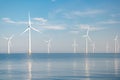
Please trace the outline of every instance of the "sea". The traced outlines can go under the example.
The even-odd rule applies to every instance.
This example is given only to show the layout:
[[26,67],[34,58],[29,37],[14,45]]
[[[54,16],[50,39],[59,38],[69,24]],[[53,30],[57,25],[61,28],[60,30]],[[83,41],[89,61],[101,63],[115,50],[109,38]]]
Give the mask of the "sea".
[[87,53],[89,54],[81,53],[49,53],[51,54],[45,53],[32,53],[32,55],[28,55],[27,53],[13,53],[9,54],[5,53],[0,53],[0,80],[120,80],[120,53]]

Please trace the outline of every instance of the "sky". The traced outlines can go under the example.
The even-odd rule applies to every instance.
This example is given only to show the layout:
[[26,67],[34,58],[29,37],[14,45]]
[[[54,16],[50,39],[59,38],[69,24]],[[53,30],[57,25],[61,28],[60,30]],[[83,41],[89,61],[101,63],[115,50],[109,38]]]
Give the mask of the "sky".
[[114,50],[115,36],[118,35],[118,42],[117,44],[119,45],[120,36],[119,32],[120,28],[120,4],[119,6],[120,0],[68,0],[0,0],[0,53],[6,53],[7,51],[7,40],[3,39],[6,37],[10,37],[11,35],[15,35],[11,41],[11,53],[24,53],[28,52],[28,32],[24,33],[25,34],[20,35],[28,26],[28,13],[30,13],[31,20],[32,26],[33,27],[39,30],[41,32],[37,32],[33,30],[32,31],[32,52],[35,53],[46,53],[47,51],[47,45],[46,41],[50,39],[51,39],[51,47],[50,52],[53,53],[73,53],[73,41],[76,40],[77,44],[77,53],[84,53],[85,51],[85,39],[84,35],[86,35],[87,29],[89,26],[89,35],[92,41],[88,41],[88,52],[92,54],[92,44],[95,43],[95,52],[97,53],[101,53],[106,52],[106,47],[107,43],[109,47],[107,52],[114,52]]

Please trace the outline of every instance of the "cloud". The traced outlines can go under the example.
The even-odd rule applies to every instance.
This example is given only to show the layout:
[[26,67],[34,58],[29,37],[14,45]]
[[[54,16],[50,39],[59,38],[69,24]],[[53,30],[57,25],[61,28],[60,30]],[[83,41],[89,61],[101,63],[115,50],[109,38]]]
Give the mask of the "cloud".
[[3,21],[9,23],[16,23],[13,21],[9,18],[2,18]]
[[103,10],[88,10],[84,11],[73,11],[68,13],[64,13],[64,16],[68,18],[73,18],[78,16],[80,17],[84,17],[88,16],[86,17],[90,16],[94,16],[98,14],[100,14],[104,12]]
[[70,33],[77,34],[80,32],[76,30],[72,30],[74,31],[70,31]]
[[101,24],[120,24],[120,21],[111,20],[107,20],[107,21],[98,22]]
[[87,30],[89,26],[89,30],[92,31],[102,30],[106,28],[100,27],[91,26],[87,24],[80,24],[79,27],[81,30]]
[[89,25],[85,24],[81,24],[79,25],[80,29],[87,29],[91,26]]
[[116,14],[112,14],[109,16],[114,17],[120,17],[120,13]]
[[55,25],[47,25],[43,26],[44,29],[55,30],[62,30],[67,29],[63,26]]
[[9,18],[2,18],[3,21],[7,23],[16,24],[27,24],[29,22],[19,21],[14,21]]
[[[28,24],[28,21],[14,21],[9,18],[2,18],[3,21],[7,23],[16,24]],[[31,24],[37,24],[37,23],[41,24],[45,24],[47,21],[47,19],[41,18],[33,18],[34,22],[33,20]]]
[[103,12],[100,10],[88,10],[86,11],[82,11],[84,12],[78,11],[73,12],[73,14],[79,16],[92,15],[99,14]]
[[46,21],[47,23],[47,19],[41,18],[33,18],[33,20],[45,23]]

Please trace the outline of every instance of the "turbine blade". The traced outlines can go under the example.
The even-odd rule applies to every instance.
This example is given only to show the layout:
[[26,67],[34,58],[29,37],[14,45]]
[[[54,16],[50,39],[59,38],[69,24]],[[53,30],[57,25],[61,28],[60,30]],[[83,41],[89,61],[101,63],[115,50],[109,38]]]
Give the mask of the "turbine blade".
[[21,35],[28,31],[29,29],[28,27],[25,31],[20,34]]
[[49,43],[47,42],[49,41],[45,40],[46,43]]
[[87,37],[87,35],[83,35],[83,37]]
[[30,15],[30,11],[28,14],[28,19],[29,17],[28,24],[30,28],[31,26],[31,22]]
[[40,31],[32,27],[30,27],[31,29],[37,32],[41,32]]
[[86,35],[90,34],[89,33],[89,28],[88,26],[87,33]]
[[8,40],[8,37],[6,37],[3,35],[2,34],[2,38],[6,40]]
[[116,35],[114,40],[117,40],[118,39],[118,35]]
[[13,34],[12,37],[11,35],[9,39],[11,39],[15,36]]
[[90,41],[92,42],[92,38],[91,40],[90,36],[87,36]]
[[3,39],[8,40],[10,38],[4,37],[3,38]]

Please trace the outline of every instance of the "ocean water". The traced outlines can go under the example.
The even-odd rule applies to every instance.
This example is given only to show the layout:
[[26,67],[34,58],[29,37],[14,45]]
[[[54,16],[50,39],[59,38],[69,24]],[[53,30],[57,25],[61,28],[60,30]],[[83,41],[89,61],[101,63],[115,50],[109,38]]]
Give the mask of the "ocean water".
[[0,56],[0,80],[120,80],[120,54],[110,53],[93,53],[95,54],[90,53],[87,55],[86,55],[82,53],[78,53],[74,54],[75,53],[49,53],[51,54],[43,53],[34,53],[30,56],[27,55],[27,53],[22,54],[24,53],[9,54],[1,53]]

